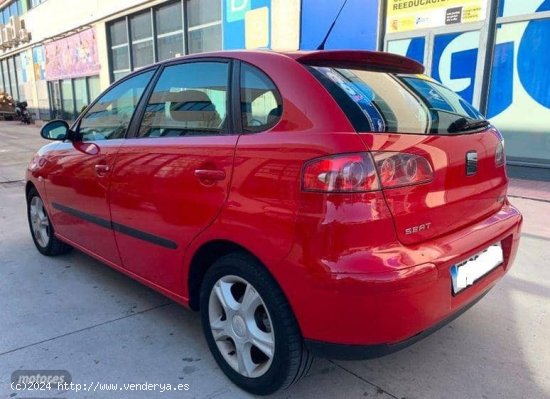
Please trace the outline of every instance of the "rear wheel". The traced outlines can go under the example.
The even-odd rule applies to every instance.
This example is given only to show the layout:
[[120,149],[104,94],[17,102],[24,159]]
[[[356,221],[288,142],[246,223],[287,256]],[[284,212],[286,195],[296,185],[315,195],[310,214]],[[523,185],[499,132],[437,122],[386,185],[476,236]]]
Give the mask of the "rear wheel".
[[231,254],[218,259],[207,272],[201,289],[201,314],[204,333],[210,349],[219,366],[234,383],[243,389],[254,394],[266,395],[289,386],[306,374],[312,364],[312,357],[304,346],[302,338],[294,316],[286,299],[277,284],[261,264],[251,257],[244,254]]
[[36,189],[32,188],[28,193],[27,202],[27,212],[29,225],[32,237],[36,247],[43,254],[49,256],[57,256],[68,252],[73,248],[56,238],[54,233],[54,229],[47,214],[44,204]]

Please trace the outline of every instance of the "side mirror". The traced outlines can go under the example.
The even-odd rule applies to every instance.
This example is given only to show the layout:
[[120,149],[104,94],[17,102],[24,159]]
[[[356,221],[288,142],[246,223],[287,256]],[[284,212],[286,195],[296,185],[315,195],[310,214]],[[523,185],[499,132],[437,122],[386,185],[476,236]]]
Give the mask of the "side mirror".
[[67,122],[63,120],[54,120],[45,124],[42,128],[40,132],[42,138],[49,140],[64,140],[69,138],[69,134],[70,130]]

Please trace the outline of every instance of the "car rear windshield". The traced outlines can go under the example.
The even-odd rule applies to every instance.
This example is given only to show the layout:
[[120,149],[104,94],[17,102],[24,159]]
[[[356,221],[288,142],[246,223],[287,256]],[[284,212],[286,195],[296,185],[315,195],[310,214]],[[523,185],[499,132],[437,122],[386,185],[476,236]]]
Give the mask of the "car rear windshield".
[[356,130],[360,132],[387,132],[421,134],[455,134],[474,131],[487,127],[488,123],[475,108],[451,90],[424,75],[416,75],[396,74],[335,67],[317,66],[308,66],[309,70],[324,85],[346,114]]

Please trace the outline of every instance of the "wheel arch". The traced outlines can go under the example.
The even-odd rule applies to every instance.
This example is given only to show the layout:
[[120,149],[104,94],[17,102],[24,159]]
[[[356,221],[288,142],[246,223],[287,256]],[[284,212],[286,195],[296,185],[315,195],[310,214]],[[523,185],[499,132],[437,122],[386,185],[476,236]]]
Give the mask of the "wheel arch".
[[29,181],[28,180],[25,186],[25,197],[28,201],[28,197],[31,190],[34,189],[37,191],[38,191],[37,187],[35,186],[33,182]]
[[243,246],[232,241],[223,239],[216,239],[203,243],[195,252],[191,260],[188,273],[187,285],[189,301],[188,304],[192,310],[198,311],[200,307],[200,293],[205,274],[215,261],[222,257],[231,253],[243,253],[256,259],[268,272],[278,284],[273,275],[265,265],[254,253]]

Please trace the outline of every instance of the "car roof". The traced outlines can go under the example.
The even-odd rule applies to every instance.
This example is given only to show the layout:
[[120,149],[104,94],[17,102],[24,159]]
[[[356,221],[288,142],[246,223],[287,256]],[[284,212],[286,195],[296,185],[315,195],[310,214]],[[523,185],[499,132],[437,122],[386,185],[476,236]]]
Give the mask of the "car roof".
[[303,64],[319,66],[326,66],[379,71],[391,73],[420,74],[424,73],[424,66],[416,61],[412,59],[395,54],[385,52],[357,50],[323,50],[278,52],[280,51],[264,50],[229,50],[212,52],[198,53],[184,56],[159,62],[154,65],[159,65],[173,63],[179,60],[188,60],[204,58],[215,58],[250,59],[250,57],[277,57],[284,56]]

